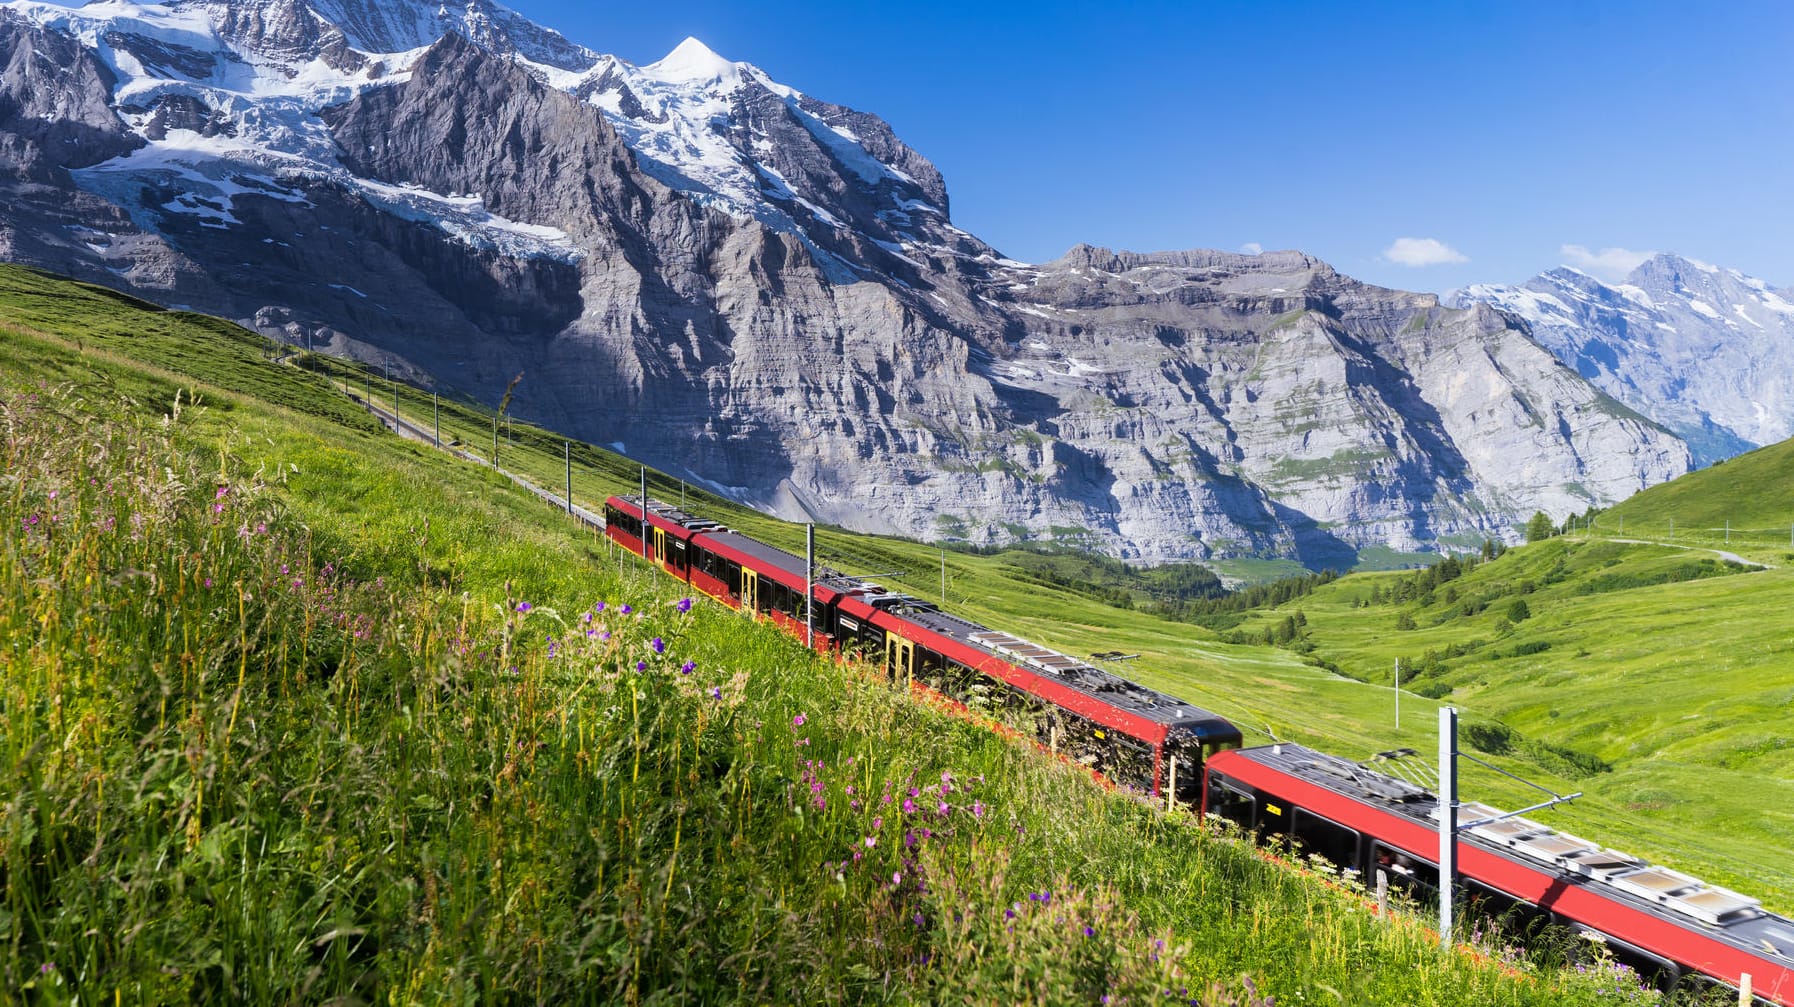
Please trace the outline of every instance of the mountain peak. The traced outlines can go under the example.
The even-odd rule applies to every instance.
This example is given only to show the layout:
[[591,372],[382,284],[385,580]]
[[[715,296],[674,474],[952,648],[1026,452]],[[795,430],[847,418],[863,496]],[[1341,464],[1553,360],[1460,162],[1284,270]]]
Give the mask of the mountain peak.
[[739,65],[716,53],[696,37],[688,36],[664,58],[641,68],[642,72],[652,77],[669,82],[707,82],[733,79],[739,77]]

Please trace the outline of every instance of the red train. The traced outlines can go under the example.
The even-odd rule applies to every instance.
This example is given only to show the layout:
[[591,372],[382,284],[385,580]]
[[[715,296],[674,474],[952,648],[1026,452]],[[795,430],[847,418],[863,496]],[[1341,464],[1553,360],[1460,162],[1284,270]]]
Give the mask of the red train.
[[[832,571],[818,571],[808,596],[804,560],[659,501],[613,496],[606,503],[606,535],[721,602],[771,620],[802,640],[813,629],[816,649],[850,651],[882,664],[893,680],[919,682],[974,709],[1006,709],[1008,719],[1030,723],[1041,744],[1083,764],[1106,779],[1231,820],[1268,841],[1293,843],[1362,878],[1382,870],[1394,886],[1423,901],[1437,889],[1437,800],[1422,788],[1292,743],[1241,749],[1241,731],[1218,715],[1137,685],[1077,659],[945,613],[932,604]],[[1523,931],[1551,923],[1606,947],[1613,957],[1664,988],[1737,990],[1749,974],[1755,1003],[1794,1007],[1794,921],[1766,912],[1755,900],[1515,817],[1467,829],[1459,851],[1460,885],[1472,907]],[[1474,823],[1497,814],[1482,805],[1462,805],[1459,818]]]

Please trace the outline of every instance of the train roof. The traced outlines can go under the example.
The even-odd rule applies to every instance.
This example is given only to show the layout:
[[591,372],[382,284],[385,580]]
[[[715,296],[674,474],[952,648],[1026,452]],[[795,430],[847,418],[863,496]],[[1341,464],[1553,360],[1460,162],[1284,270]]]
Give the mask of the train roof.
[[[818,564],[814,582],[834,594],[855,597],[872,608],[884,611],[973,649],[1037,673],[1100,702],[1205,742],[1224,743],[1240,741],[1239,729],[1218,714],[1145,687],[1079,659],[950,614],[921,599],[891,591],[868,580],[854,577]],[[701,519],[668,504],[650,499],[647,508],[651,515],[703,533],[703,537],[790,575],[800,587],[805,577],[805,559],[713,522]],[[616,498],[639,509],[640,496]]]
[[[1477,802],[1459,802],[1459,821],[1465,841],[1684,925],[1696,925],[1702,932],[1759,955],[1794,966],[1794,921],[1763,910],[1760,901],[1629,855]],[[1228,758],[1242,758],[1400,816],[1437,831],[1440,811],[1437,795],[1419,785],[1299,744],[1286,743],[1228,752]]]

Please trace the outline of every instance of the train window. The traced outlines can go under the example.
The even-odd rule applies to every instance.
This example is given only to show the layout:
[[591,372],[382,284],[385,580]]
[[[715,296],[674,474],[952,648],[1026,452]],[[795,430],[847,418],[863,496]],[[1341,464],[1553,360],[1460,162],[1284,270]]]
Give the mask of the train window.
[[1209,814],[1223,818],[1245,828],[1252,826],[1256,808],[1254,798],[1240,789],[1227,785],[1218,774],[1210,773],[1206,808]]
[[1291,834],[1306,852],[1322,857],[1342,870],[1356,873],[1358,867],[1360,836],[1358,832],[1304,809],[1295,809]]
[[917,679],[938,691],[946,693],[946,662],[941,655],[927,648],[917,645],[914,658],[914,672]]
[[1435,864],[1378,842],[1373,844],[1371,865],[1373,885],[1375,871],[1382,870],[1387,874],[1390,890],[1419,903],[1436,902],[1438,889],[1438,870]]

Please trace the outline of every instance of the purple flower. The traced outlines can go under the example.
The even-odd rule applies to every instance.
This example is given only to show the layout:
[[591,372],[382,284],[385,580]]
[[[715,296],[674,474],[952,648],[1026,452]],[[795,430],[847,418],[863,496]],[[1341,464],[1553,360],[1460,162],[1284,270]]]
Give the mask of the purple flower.
[[595,606],[593,612],[600,612],[604,611],[606,603],[604,601],[600,601]]
[[665,644],[663,639],[659,637],[654,637],[651,642],[651,647],[656,654],[664,654],[665,650]]
[[970,808],[976,820],[981,819],[985,809],[985,807],[980,800],[975,800]]
[[803,726],[806,722],[806,718],[804,714],[800,713],[793,718],[792,725],[794,728]]
[[876,830],[881,829],[883,822],[882,817],[875,817],[871,826]]
[[710,691],[713,699],[721,701],[722,697],[722,691],[720,687],[713,687]]
[[633,612],[633,608],[628,604],[623,604],[620,609],[620,612],[625,615],[631,614]]
[[876,846],[877,840],[877,836],[868,835],[863,838],[864,845],[868,848],[872,848]]
[[905,798],[901,806],[904,813],[914,813],[916,810],[916,806],[913,800]]
[[948,815],[951,809],[948,802],[943,801],[938,804],[938,814],[944,817],[944,816]]
[[[215,499],[221,499],[228,495],[229,491],[229,486],[222,486],[217,489],[215,496]],[[56,495],[54,491],[50,495],[53,500]]]
[[1088,938],[1094,937],[1095,933],[1094,929],[1089,926],[1085,926],[1083,929],[1084,936]]
[[692,673],[695,670],[696,666],[694,661],[686,660],[681,667],[681,674],[688,675]]
[[210,588],[213,586],[213,582],[212,578],[208,577],[204,579],[204,585],[206,588]]
[[647,670],[648,666],[645,661],[639,661],[635,663],[637,672],[644,672]]
[[516,610],[519,613],[527,613],[531,611],[533,606],[527,601],[517,603]]
[[56,970],[55,963],[46,961],[40,967],[40,974],[46,975]]
[[677,607],[678,611],[682,613],[688,613],[691,609],[693,605],[693,599],[690,597],[686,597],[679,600]]

